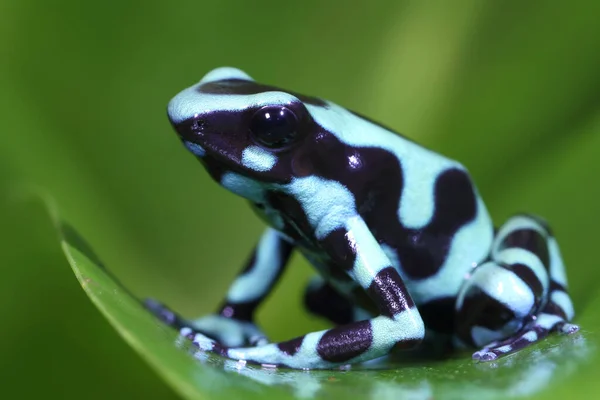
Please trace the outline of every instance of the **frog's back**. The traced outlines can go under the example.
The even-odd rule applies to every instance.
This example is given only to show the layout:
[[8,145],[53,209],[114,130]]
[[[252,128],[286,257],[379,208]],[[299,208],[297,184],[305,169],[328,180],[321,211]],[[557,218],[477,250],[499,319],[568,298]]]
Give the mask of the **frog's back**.
[[395,133],[384,127],[329,102],[327,108],[307,105],[314,120],[339,141],[344,150],[340,151],[347,159],[347,166],[337,170],[337,176],[326,177],[341,182],[354,196],[357,210],[405,280],[417,304],[425,304],[433,300],[452,299],[456,296],[465,274],[474,266],[488,256],[493,236],[493,226],[486,208],[464,167],[459,163],[423,147]]

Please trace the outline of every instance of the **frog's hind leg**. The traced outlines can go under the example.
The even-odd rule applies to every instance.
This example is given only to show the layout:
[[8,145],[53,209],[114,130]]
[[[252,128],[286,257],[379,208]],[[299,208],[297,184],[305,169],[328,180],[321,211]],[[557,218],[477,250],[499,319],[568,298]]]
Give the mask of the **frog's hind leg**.
[[511,218],[499,229],[492,247],[491,260],[478,266],[464,284],[457,301],[457,337],[461,342],[483,348],[473,354],[473,358],[482,361],[491,361],[502,355],[517,351],[543,338],[553,331],[572,333],[577,331],[578,327],[569,323],[574,314],[572,302],[567,292],[566,274],[557,243],[546,224],[538,218],[526,215],[518,215]]

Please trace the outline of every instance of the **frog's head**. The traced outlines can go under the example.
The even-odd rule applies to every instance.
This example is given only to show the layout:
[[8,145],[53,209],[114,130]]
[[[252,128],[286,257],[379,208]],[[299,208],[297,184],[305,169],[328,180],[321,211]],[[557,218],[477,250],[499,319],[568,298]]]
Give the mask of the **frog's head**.
[[314,157],[315,145],[323,129],[314,121],[307,107],[326,109],[329,105],[321,100],[281,90],[277,88],[257,83],[241,70],[229,67],[222,67],[209,72],[199,83],[184,90],[175,96],[168,105],[168,116],[183,143],[205,166],[213,178],[219,181],[223,173],[230,171],[261,182],[288,182],[295,176],[308,174],[314,166],[310,159]]

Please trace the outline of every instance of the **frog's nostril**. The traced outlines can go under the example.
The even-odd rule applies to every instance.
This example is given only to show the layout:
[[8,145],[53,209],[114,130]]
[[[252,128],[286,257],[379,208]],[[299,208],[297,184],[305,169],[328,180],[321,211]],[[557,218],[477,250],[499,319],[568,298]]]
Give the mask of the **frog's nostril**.
[[201,118],[194,120],[192,123],[191,128],[194,133],[201,133],[208,127],[208,123],[206,119]]

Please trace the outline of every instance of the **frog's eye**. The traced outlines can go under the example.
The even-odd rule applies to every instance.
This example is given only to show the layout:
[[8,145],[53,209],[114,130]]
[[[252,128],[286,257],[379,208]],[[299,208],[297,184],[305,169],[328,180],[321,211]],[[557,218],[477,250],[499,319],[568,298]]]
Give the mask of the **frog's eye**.
[[281,106],[268,106],[258,110],[252,117],[249,127],[250,131],[256,140],[262,145],[273,148],[285,146],[294,140],[298,134],[298,120],[294,112],[288,108]]

